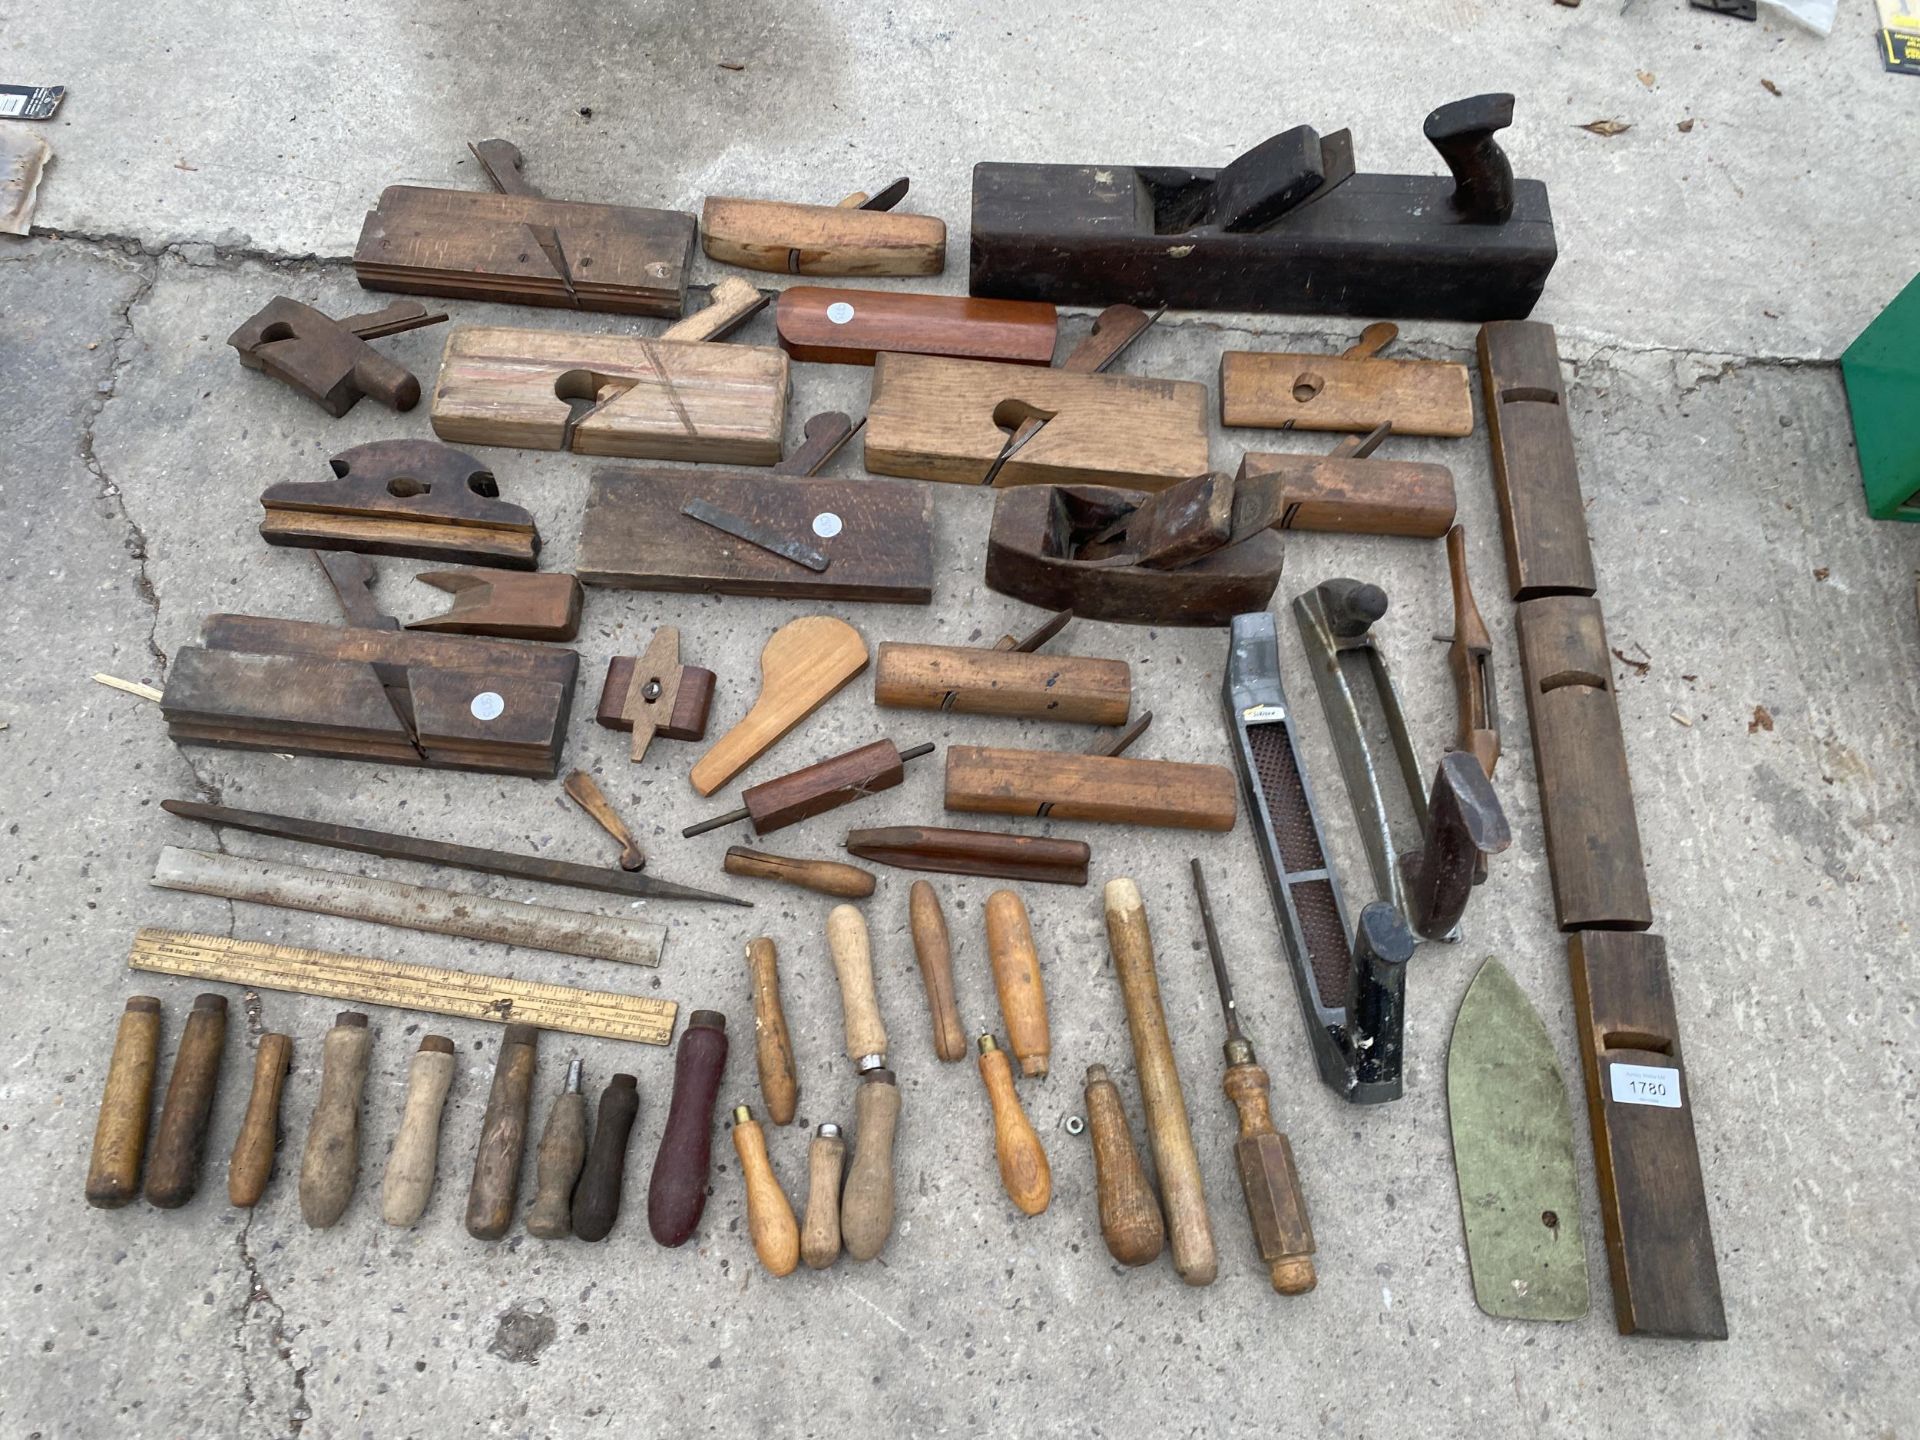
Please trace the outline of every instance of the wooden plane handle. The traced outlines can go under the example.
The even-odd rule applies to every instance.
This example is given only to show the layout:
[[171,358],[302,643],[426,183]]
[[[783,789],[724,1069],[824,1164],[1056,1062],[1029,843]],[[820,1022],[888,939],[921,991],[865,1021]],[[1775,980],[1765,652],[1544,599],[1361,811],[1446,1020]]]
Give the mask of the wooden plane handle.
[[770,1119],[779,1126],[791,1123],[796,1109],[799,1087],[791,1038],[780,995],[777,949],[771,938],[758,937],[748,942],[747,954],[755,1018],[756,1057],[762,1093]]
[[1050,1166],[1043,1147],[1017,1096],[1010,1062],[989,1033],[979,1037],[978,1068],[986,1088],[994,1117],[996,1157],[1003,1187],[1017,1209],[1029,1217],[1044,1212],[1051,1201],[1052,1185]]
[[152,1093],[157,1066],[161,1023],[161,1002],[153,996],[131,996],[127,1001],[118,1027],[96,1126],[85,1189],[86,1203],[97,1208],[121,1208],[140,1194],[140,1176],[148,1135]]
[[991,967],[1012,1054],[1027,1078],[1044,1078],[1049,1072],[1050,1037],[1044,984],[1026,907],[1015,892],[1000,889],[989,896],[985,909],[985,925]]
[[867,665],[869,656],[866,644],[850,624],[830,616],[809,616],[787,623],[769,639],[761,654],[761,691],[747,715],[720,739],[693,767],[689,779],[700,794],[710,796],[819,707]]

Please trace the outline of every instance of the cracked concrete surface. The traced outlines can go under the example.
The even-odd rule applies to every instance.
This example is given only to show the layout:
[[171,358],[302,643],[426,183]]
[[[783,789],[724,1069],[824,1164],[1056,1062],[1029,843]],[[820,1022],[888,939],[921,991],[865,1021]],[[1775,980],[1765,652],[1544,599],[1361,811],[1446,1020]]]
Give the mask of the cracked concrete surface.
[[[1865,519],[1834,356],[1905,278],[1913,175],[1873,176],[1876,225],[1855,223],[1856,159],[1920,89],[1877,72],[1855,3],[1830,41],[1660,8],[1446,5],[1295,21],[1316,43],[1270,47],[1253,11],[1025,12],[1021,26],[900,7],[864,18],[829,0],[658,13],[558,12],[530,31],[486,5],[280,15],[268,50],[225,13],[163,3],[75,36],[51,10],[6,15],[10,78],[72,83],[34,240],[0,246],[0,512],[2,808],[0,1158],[29,1196],[0,1217],[0,1437],[649,1433],[1432,1434],[1906,1435],[1920,1424],[1919,1277],[1907,1204],[1916,1158],[1916,530]],[[1733,1339],[1721,1346],[1624,1341],[1614,1334],[1561,945],[1549,926],[1548,880],[1483,441],[1396,441],[1396,453],[1451,465],[1495,649],[1508,742],[1499,785],[1516,830],[1454,953],[1427,947],[1412,978],[1407,1098],[1356,1114],[1314,1083],[1246,831],[1200,838],[1055,824],[1095,844],[1094,888],[1027,891],[1052,1001],[1056,1078],[1022,1090],[1055,1167],[1053,1208],[1021,1222],[1000,1194],[973,1067],[933,1061],[905,921],[907,875],[887,871],[868,910],[903,1097],[898,1224],[882,1263],[770,1282],[752,1258],[730,1144],[716,1134],[714,1194],[695,1240],[669,1253],[646,1237],[640,1198],[670,1086],[671,1052],[546,1037],[536,1127],[569,1053],[642,1082],[624,1216],[604,1245],[470,1242],[459,1214],[498,1037],[493,1028],[377,1010],[359,1194],[337,1229],[306,1231],[292,1185],[333,1003],[268,993],[235,1004],[201,1195],[180,1212],[87,1210],[80,1189],[115,1016],[127,993],[163,996],[168,1057],[195,986],[124,970],[132,930],[154,923],[670,996],[735,1017],[723,1101],[756,1100],[742,944],[776,937],[803,1085],[798,1123],[769,1136],[776,1172],[800,1196],[808,1126],[852,1113],[821,900],[759,885],[753,912],[644,906],[671,931],[657,974],[151,890],[157,847],[223,843],[157,810],[183,793],[593,861],[607,842],[550,784],[171,747],[152,707],[90,683],[94,670],[155,683],[207,613],[335,614],[310,558],[258,544],[258,491],[366,440],[430,432],[366,403],[338,422],[234,361],[225,334],[276,292],[343,314],[364,298],[339,258],[384,183],[474,183],[460,141],[504,131],[556,194],[693,204],[709,189],[824,197],[901,168],[955,231],[945,289],[963,287],[966,165],[981,157],[1212,158],[1294,119],[1353,123],[1369,167],[1430,169],[1417,121],[1437,100],[1511,81],[1522,91],[1515,168],[1550,182],[1564,251],[1538,315],[1559,327],[1660,931],[1669,941]],[[1503,1325],[1472,1306],[1444,1121],[1445,1037],[1477,958],[1500,953],[1542,1013],[1573,1091],[1595,1310],[1569,1326]],[[1209,1290],[1111,1265],[1099,1242],[1087,1151],[1063,1132],[1085,1063],[1110,1065],[1138,1126],[1138,1095],[1098,913],[1098,881],[1127,873],[1143,885],[1223,1261]],[[1218,1022],[1180,863],[1191,852],[1208,863],[1248,1026],[1272,1069],[1322,1246],[1319,1291],[1281,1303],[1249,1251],[1218,1082]],[[1451,732],[1439,547],[1310,534],[1292,539],[1282,599],[1338,573],[1379,579],[1396,599],[1384,629],[1423,755]],[[579,642],[586,677],[669,621],[720,679],[715,727],[745,711],[761,637],[797,610],[774,601],[594,593]],[[1141,753],[1220,761],[1220,636],[1080,624],[1062,638],[1076,652],[1127,654],[1154,722]],[[682,842],[678,828],[715,810],[683,783],[694,748],[664,744],[636,771],[578,704],[567,757],[598,772],[668,878],[718,885],[727,832]],[[986,497],[936,493],[937,604],[849,610],[867,638],[987,640],[1031,617],[978,583]],[[453,1036],[460,1055],[433,1204],[413,1231],[381,1226],[376,1195],[413,1048],[428,1029]],[[874,711],[857,681],[747,779],[874,738],[1070,745],[1047,726]],[[1220,347],[1336,349],[1360,322],[1170,315],[1125,368],[1211,382]],[[258,1034],[294,1035],[279,1172],[259,1210],[229,1209],[222,1184]],[[547,569],[572,566],[590,460],[491,450],[507,494],[540,517]],[[991,884],[943,880],[966,1023],[998,1024],[978,918]],[[510,883],[230,837],[237,852],[531,899]],[[865,371],[797,366],[791,415],[864,407]],[[1325,806],[1346,815],[1290,622],[1285,658]],[[860,824],[938,816],[938,763],[921,761],[901,788],[862,803]],[[443,608],[404,561],[380,561],[379,601],[407,619]],[[636,331],[645,323],[451,303],[456,319]],[[1404,353],[1470,358],[1471,327],[1416,325]],[[444,329],[380,342],[427,380]],[[777,836],[775,849],[830,853],[841,815]],[[370,72],[351,86],[320,80],[344,33]],[[1304,437],[1215,432],[1214,448],[1322,448]],[[1377,85],[1391,57],[1416,54],[1425,89]],[[1607,113],[1637,126],[1610,142],[1564,125]],[[134,79],[153,46],[172,46],[170,85]],[[1345,823],[1335,856],[1350,878],[1364,863]]]

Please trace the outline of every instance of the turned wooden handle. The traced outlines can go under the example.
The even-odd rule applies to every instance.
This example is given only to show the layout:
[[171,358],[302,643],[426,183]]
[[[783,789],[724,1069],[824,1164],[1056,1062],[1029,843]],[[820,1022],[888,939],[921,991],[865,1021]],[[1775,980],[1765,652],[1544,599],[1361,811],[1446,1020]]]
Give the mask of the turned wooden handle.
[[924,984],[932,1026],[934,1051],[940,1060],[951,1063],[962,1059],[968,1051],[965,1031],[959,1015],[952,970],[950,937],[938,897],[930,882],[916,880],[910,890],[910,926]]
[[156,1208],[169,1209],[184,1206],[197,1190],[205,1138],[223,1056],[228,1004],[223,996],[209,993],[197,996],[182,1033],[164,1103],[155,1129],[145,1187],[146,1200]]
[[[1264,1068],[1248,1059],[1229,1064],[1223,1080],[1223,1090],[1235,1106],[1240,1125],[1234,1153],[1260,1256],[1268,1265],[1273,1289],[1280,1294],[1297,1295],[1312,1291],[1318,1282],[1313,1256],[1316,1247],[1290,1144],[1273,1126],[1270,1105],[1270,1079]],[[1245,1046],[1244,1039],[1228,1043],[1230,1061],[1236,1046]]]
[[1016,893],[1002,889],[989,896],[984,914],[991,967],[1007,1032],[1009,1046],[1025,1077],[1044,1078],[1049,1071],[1050,1041],[1045,992],[1026,908]]
[[821,1125],[809,1148],[809,1187],[801,1240],[801,1257],[810,1268],[818,1270],[831,1267],[839,1256],[842,1246],[840,1206],[845,1143],[838,1126],[827,1123]]
[[257,1047],[252,1086],[247,1107],[230,1156],[228,1184],[230,1203],[239,1208],[250,1208],[259,1202],[270,1178],[278,1139],[280,1100],[292,1053],[292,1038],[282,1033],[263,1034]]
[[1086,1072],[1085,1101],[1096,1173],[1096,1185],[1102,1237],[1111,1255],[1124,1266],[1140,1266],[1155,1260],[1164,1248],[1165,1228],[1158,1201],[1146,1177],[1130,1131],[1120,1092],[1103,1065],[1092,1065]]
[[856,1063],[870,1055],[885,1055],[889,1039],[879,1012],[872,966],[869,933],[862,913],[851,905],[839,905],[830,912],[827,922],[828,940],[841,991],[847,1053]]
[[776,1277],[787,1276],[799,1263],[799,1233],[791,1205],[772,1171],[762,1128],[745,1105],[735,1108],[733,1138],[745,1185],[749,1230],[757,1255],[767,1270]]
[[799,1090],[791,1039],[780,996],[776,947],[772,940],[761,936],[749,942],[747,950],[754,1006],[757,1063],[763,1096],[770,1119],[777,1125],[790,1124],[794,1118]]
[[990,1035],[979,1036],[979,1070],[986,1087],[994,1115],[996,1154],[1003,1186],[1017,1208],[1030,1217],[1044,1211],[1050,1202],[1052,1187],[1050,1167],[1044,1150],[1016,1095],[1010,1061]]
[[734,845],[725,852],[723,867],[726,873],[747,878],[766,878],[842,899],[859,899],[871,896],[876,889],[876,879],[870,872],[843,862],[788,857]]
[[1217,1275],[1217,1257],[1201,1174],[1159,990],[1151,935],[1140,892],[1131,878],[1109,881],[1103,895],[1110,947],[1125,1006],[1146,1117],[1149,1145],[1158,1173],[1176,1273],[1190,1286],[1209,1285]]
[[309,1127],[299,1182],[301,1215],[310,1229],[326,1229],[337,1222],[350,1202],[357,1178],[359,1151],[359,1108],[367,1074],[372,1038],[364,1012],[341,1012],[323,1041],[321,1086]]
[[452,1041],[443,1035],[425,1034],[410,1064],[399,1127],[388,1160],[382,1189],[382,1218],[387,1225],[398,1227],[412,1226],[424,1214],[435,1181],[441,1120],[457,1063]]
[[483,1121],[469,1193],[466,1217],[467,1230],[475,1239],[498,1240],[508,1232],[515,1211],[535,1067],[538,1030],[532,1025],[517,1024],[506,1026]]
[[[541,1239],[564,1238],[572,1233],[571,1211],[587,1150],[588,1121],[585,1097],[575,1088],[565,1088],[555,1098],[536,1150],[536,1191],[524,1221],[527,1232]],[[569,1087],[577,1083],[570,1072]]]
[[895,1208],[894,1143],[901,1098],[892,1070],[876,1069],[865,1072],[855,1098],[855,1149],[841,1205],[840,1227],[848,1256],[857,1262],[874,1259],[884,1247],[892,1229]]
[[725,1015],[715,1010],[694,1011],[677,1048],[673,1091],[649,1183],[648,1208],[649,1231],[658,1244],[671,1248],[683,1244],[698,1228],[706,1202],[710,1168],[713,1109],[729,1049]]
[[594,1124],[592,1140],[573,1195],[571,1217],[573,1233],[582,1241],[597,1242],[607,1237],[617,1219],[623,1195],[625,1162],[631,1133],[638,1111],[637,1078],[630,1074],[614,1074],[602,1095]]
[[146,1146],[161,1027],[161,1001],[148,995],[128,998],[116,1034],[96,1126],[85,1189],[87,1203],[97,1208],[120,1208],[139,1195],[142,1163]]

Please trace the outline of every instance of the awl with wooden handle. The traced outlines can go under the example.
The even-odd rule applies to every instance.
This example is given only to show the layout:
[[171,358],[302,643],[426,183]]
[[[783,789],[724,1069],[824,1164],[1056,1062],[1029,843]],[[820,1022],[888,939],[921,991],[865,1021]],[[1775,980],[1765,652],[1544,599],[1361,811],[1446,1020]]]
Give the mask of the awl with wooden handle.
[[134,996],[127,999],[117,1031],[97,1121],[85,1189],[87,1203],[97,1208],[119,1208],[131,1202],[140,1192],[141,1171],[148,1135],[152,1093],[157,1066],[161,1021],[161,1002],[153,996]]
[[256,1050],[253,1080],[246,1111],[229,1160],[228,1182],[229,1202],[237,1208],[250,1208],[259,1202],[270,1178],[278,1139],[280,1101],[292,1054],[292,1040],[285,1034],[271,1033],[262,1035]]
[[304,1221],[312,1229],[331,1228],[345,1212],[357,1180],[359,1157],[359,1112],[367,1074],[372,1038],[365,1012],[340,1012],[323,1041],[320,1091],[309,1127],[299,1182],[300,1207]]
[[382,1219],[391,1227],[413,1226],[425,1212],[436,1176],[440,1131],[445,1104],[457,1065],[452,1040],[442,1035],[426,1034],[410,1063],[400,1123],[387,1163],[382,1190]]
[[725,1014],[711,1010],[694,1011],[677,1047],[673,1091],[648,1186],[648,1229],[657,1243],[670,1248],[683,1244],[698,1229],[706,1201],[710,1169],[713,1110],[729,1049]]

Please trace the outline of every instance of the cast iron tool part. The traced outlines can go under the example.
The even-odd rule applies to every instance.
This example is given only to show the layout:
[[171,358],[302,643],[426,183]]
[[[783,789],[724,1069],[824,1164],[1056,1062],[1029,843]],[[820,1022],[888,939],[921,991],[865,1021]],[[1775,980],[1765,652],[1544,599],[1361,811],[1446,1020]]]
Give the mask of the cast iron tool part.
[[1506,850],[1511,842],[1510,829],[1496,793],[1475,756],[1463,750],[1445,754],[1436,772],[1428,804],[1428,831],[1422,848],[1402,855],[1409,920],[1414,932],[1427,939],[1457,937],[1459,923],[1476,884],[1485,876],[1488,857]]
[[698,1228],[706,1201],[710,1170],[713,1110],[729,1047],[724,1014],[711,1010],[694,1011],[676,1052],[673,1090],[649,1182],[648,1229],[656,1242],[671,1249],[685,1243]]

